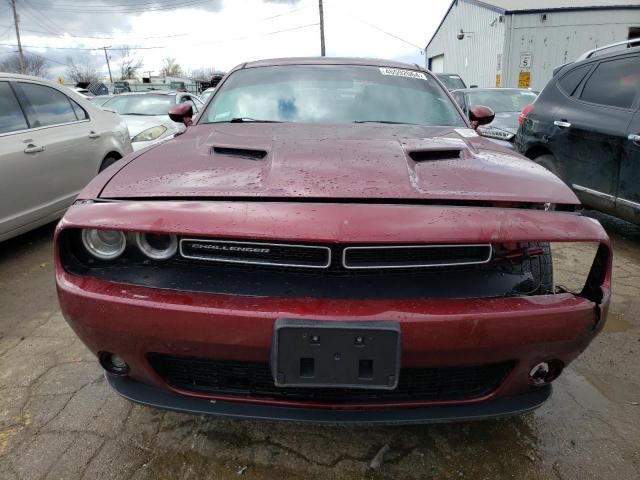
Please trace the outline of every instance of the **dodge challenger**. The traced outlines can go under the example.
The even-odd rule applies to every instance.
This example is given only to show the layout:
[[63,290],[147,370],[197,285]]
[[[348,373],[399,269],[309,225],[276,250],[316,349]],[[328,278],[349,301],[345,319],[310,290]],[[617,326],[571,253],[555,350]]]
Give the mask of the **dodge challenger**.
[[[551,395],[551,384],[604,327],[611,293],[611,246],[599,222],[579,215],[576,195],[548,170],[479,136],[474,129],[494,119],[489,107],[471,106],[468,119],[433,74],[415,65],[367,59],[298,58],[258,61],[240,65],[227,75],[196,118],[189,104],[172,106],[170,117],[187,125],[186,132],[169,141],[131,154],[102,172],[86,187],[58,225],[55,236],[56,282],[62,311],[74,331],[97,357],[111,386],[131,401],[174,410],[234,417],[342,424],[421,423],[488,418],[525,412],[540,406]],[[595,245],[592,263],[574,289],[554,279],[555,245]]]

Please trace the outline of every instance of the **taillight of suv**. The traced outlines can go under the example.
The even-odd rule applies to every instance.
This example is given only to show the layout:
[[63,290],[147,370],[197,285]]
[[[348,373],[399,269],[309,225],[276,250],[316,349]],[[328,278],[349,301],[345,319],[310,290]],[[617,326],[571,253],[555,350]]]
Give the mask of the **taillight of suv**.
[[534,104],[529,104],[524,107],[519,115],[518,120],[518,124],[521,125],[525,122],[524,121],[529,113],[534,110]]

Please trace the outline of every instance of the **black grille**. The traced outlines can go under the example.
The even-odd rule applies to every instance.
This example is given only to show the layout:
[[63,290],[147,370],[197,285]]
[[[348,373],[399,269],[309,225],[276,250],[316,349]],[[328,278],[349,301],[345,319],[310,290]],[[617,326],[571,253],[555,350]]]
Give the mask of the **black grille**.
[[428,245],[426,246],[381,246],[359,247],[347,247],[344,252],[344,267],[349,268],[405,268],[462,265],[487,263],[491,256],[491,245]]
[[264,363],[234,362],[171,356],[160,354],[149,354],[149,361],[158,374],[171,386],[187,391],[211,394],[221,394],[247,398],[256,398],[307,402],[348,403],[403,402],[422,401],[465,400],[484,396],[494,391],[513,367],[513,362],[506,362],[475,366],[436,368],[411,368],[401,369],[398,388],[388,391],[361,389],[278,387],[274,385],[269,365]]
[[186,258],[220,262],[289,267],[326,268],[330,265],[331,253],[329,247],[319,246],[295,245],[247,242],[193,239],[182,239],[180,243],[180,251],[182,256]]

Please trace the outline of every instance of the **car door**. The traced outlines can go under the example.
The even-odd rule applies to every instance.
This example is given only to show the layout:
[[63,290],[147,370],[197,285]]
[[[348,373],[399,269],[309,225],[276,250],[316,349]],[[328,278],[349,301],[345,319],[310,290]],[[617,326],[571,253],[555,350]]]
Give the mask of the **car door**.
[[[616,201],[617,212],[620,216],[636,223],[640,223],[640,111],[636,111],[633,119],[627,131],[627,140],[623,153],[619,179],[618,197]],[[638,97],[636,105],[640,102]]]
[[13,231],[37,218],[38,213],[36,208],[37,204],[31,194],[29,161],[24,151],[28,146],[28,141],[31,135],[25,114],[21,107],[9,81],[0,80],[0,226],[0,239]]
[[20,81],[12,83],[25,113],[31,129],[28,138],[24,139],[24,167],[28,172],[30,194],[34,208],[38,209],[42,215],[62,211],[67,208],[87,182],[96,174],[101,159],[96,158],[102,154],[99,144],[100,133],[93,131],[91,121],[86,111],[76,102],[68,96],[55,88],[34,82]]
[[561,147],[559,150],[567,181],[586,204],[606,210],[614,209],[618,183],[618,177],[622,155],[627,142],[627,130],[633,116],[633,104],[636,90],[625,83],[628,76],[639,69],[640,60],[636,55],[601,61],[591,72],[579,89],[576,95],[563,104],[555,113],[554,125],[561,132],[556,135],[555,143]]

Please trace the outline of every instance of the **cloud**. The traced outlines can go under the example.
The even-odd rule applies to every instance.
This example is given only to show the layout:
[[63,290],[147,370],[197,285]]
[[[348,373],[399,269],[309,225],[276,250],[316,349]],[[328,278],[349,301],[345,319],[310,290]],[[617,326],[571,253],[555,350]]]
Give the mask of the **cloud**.
[[[107,45],[113,72],[117,70],[117,62],[122,53],[117,49],[130,45],[132,53],[144,62],[143,71],[159,72],[164,57],[175,57],[184,69],[214,68],[226,71],[243,62],[263,58],[295,56],[313,56],[319,53],[318,0],[212,0],[204,4],[192,4],[203,0],[155,0],[155,5],[192,3],[179,9],[147,11],[140,13],[123,11],[153,0],[134,0],[131,4],[123,0],[84,0],[84,7],[72,0],[19,0],[25,10],[21,13],[22,41],[24,45],[41,47],[24,49],[50,59],[50,77],[63,76],[68,56],[76,63],[92,62],[108,77],[104,52],[99,48]],[[401,58],[424,65],[419,47],[426,44],[451,0],[397,0],[393,2],[373,2],[369,0],[324,0],[327,55],[374,57],[394,59]],[[8,9],[0,9],[0,43],[16,44]],[[16,50],[13,45],[0,46],[0,56]],[[111,5],[109,12],[96,12],[103,5]],[[72,11],[67,11],[72,4],[79,5]],[[28,9],[38,6],[37,14]]]

